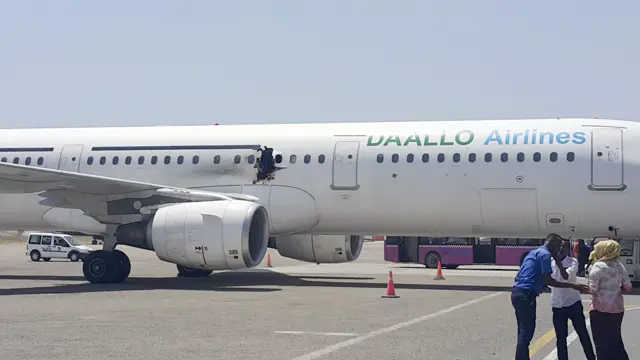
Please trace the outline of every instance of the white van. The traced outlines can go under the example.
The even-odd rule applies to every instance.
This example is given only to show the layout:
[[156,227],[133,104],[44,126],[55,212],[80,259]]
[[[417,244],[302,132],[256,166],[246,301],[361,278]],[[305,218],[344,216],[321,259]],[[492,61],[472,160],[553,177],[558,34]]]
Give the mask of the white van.
[[64,234],[44,233],[30,233],[28,238],[26,255],[30,257],[32,261],[36,262],[40,260],[48,261],[54,258],[65,258],[75,262],[84,258],[90,252],[94,250],[86,245],[81,245],[72,236]]

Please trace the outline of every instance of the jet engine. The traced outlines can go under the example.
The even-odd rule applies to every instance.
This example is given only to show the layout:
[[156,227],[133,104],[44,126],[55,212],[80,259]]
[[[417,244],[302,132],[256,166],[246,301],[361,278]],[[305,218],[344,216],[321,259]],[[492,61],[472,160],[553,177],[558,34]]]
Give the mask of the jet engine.
[[224,201],[189,202],[169,205],[158,209],[151,221],[127,224],[119,227],[116,232],[117,243],[154,251],[159,259],[193,269],[216,270],[225,270],[250,268],[259,264],[265,256],[269,237],[269,219],[267,211],[262,205],[249,201],[230,200]]
[[353,235],[319,235],[298,234],[292,235],[275,236],[275,247],[282,256],[306,262],[323,263],[340,263],[354,261],[359,257],[363,244],[363,236]]

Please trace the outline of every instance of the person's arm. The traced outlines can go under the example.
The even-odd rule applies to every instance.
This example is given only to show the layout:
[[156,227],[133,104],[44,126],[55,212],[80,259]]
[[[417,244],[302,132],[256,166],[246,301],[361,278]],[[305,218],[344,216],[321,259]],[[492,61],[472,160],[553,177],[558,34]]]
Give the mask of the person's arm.
[[622,288],[625,292],[630,293],[632,290],[632,283],[631,283],[629,275],[626,269],[622,263],[618,262],[618,265],[621,270],[622,274]]
[[[582,292],[586,291],[586,286],[578,284],[565,283],[554,280],[551,276],[552,272],[551,260],[551,255],[547,254],[543,254],[539,260],[541,263],[542,275],[541,273],[542,279],[545,285],[560,288],[572,288]],[[561,265],[557,267],[560,269],[563,267]]]
[[567,271],[562,264],[562,262],[558,260],[558,259],[554,257],[554,261],[563,280],[568,280],[569,276],[568,272]]

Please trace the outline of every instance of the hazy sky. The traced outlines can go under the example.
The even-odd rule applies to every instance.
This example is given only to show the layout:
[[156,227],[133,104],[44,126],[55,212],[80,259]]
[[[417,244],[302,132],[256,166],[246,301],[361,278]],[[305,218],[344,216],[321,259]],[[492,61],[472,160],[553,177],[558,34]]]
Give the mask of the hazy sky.
[[290,122],[313,122],[546,117],[592,117],[640,120],[640,1],[564,0],[560,1],[424,0],[420,1],[376,0],[188,1],[133,0],[125,1],[57,1],[0,0],[0,127],[78,126]]

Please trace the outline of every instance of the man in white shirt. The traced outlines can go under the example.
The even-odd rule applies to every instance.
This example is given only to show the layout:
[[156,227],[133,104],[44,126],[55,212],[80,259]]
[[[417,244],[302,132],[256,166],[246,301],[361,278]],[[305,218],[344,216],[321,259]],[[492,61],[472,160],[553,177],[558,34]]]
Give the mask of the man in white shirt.
[[[568,320],[571,319],[574,328],[581,342],[587,360],[596,360],[593,347],[586,325],[583,306],[580,292],[572,288],[565,288],[551,287],[551,302],[553,313],[553,323],[556,335],[557,343],[557,352],[558,360],[568,360],[567,344],[566,339],[568,335]],[[568,239],[563,239],[561,248],[558,258],[561,264],[561,269],[556,261],[552,261],[552,278],[558,282],[578,283],[577,274],[579,267],[578,260],[569,256],[570,245]]]

